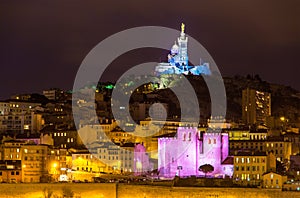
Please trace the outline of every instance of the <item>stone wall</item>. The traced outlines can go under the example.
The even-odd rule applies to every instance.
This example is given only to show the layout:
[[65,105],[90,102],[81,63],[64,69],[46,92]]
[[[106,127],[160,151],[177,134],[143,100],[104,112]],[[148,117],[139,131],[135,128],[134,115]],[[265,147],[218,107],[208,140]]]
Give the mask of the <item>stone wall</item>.
[[45,193],[53,192],[53,196],[50,198],[58,197],[62,197],[63,193],[63,189],[70,192],[71,190],[74,194],[73,198],[102,198],[106,197],[111,198],[116,197],[116,184],[107,184],[85,183],[68,183],[46,184],[41,184],[0,184],[0,197],[11,198],[46,198]]
[[56,197],[62,197],[63,189],[67,189],[70,191],[74,192],[74,198],[99,198],[103,197],[112,198],[116,197],[121,198],[155,198],[153,197],[168,198],[170,197],[175,198],[192,198],[196,197],[207,198],[248,198],[246,197],[255,198],[289,198],[300,197],[300,192],[293,192],[277,190],[258,189],[254,188],[253,189],[247,188],[216,188],[178,187],[156,186],[135,185],[119,184],[103,184],[87,183],[71,184],[65,183],[67,184],[0,184],[0,197],[11,198],[44,198],[44,192],[53,192]]
[[193,198],[197,197],[206,198],[250,198],[289,198],[300,197],[300,192],[286,192],[288,191],[283,192],[280,190],[272,190],[262,189],[252,188],[254,189],[248,188],[204,188],[198,187],[200,188],[194,187],[172,187],[150,186],[145,186],[123,185],[118,185],[118,198],[155,198],[153,197],[168,198],[170,197],[175,198]]

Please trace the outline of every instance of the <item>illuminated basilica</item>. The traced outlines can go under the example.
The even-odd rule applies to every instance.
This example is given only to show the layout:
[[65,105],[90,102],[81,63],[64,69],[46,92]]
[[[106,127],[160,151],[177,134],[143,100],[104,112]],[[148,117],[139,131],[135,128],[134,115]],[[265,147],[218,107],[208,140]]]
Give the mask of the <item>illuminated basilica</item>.
[[186,26],[182,23],[180,36],[175,42],[171,49],[169,54],[168,55],[168,62],[163,62],[156,66],[155,71],[156,75],[169,74],[185,74],[202,75],[200,74],[206,75],[210,75],[211,73],[210,69],[209,68],[209,63],[202,63],[201,62],[199,66],[190,66],[188,62],[188,36],[187,38],[184,31]]

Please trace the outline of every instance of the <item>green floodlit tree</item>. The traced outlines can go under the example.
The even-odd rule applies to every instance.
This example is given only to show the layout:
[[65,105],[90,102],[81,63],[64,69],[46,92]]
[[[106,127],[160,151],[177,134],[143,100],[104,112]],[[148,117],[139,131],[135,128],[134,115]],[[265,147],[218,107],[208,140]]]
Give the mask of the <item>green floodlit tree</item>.
[[198,170],[201,172],[203,172],[205,175],[205,179],[208,172],[209,173],[210,173],[214,171],[214,167],[212,165],[208,164],[203,164],[205,165],[201,165]]

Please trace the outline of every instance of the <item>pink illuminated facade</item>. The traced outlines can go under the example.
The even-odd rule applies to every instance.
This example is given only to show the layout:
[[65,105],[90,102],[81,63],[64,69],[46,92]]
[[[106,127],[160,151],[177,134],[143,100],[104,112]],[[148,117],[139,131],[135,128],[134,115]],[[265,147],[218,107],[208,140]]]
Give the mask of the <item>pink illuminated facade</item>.
[[134,171],[135,175],[140,175],[147,172],[152,170],[153,169],[153,165],[150,162],[148,154],[146,151],[146,148],[141,144],[137,144],[134,149]]
[[208,164],[212,165],[214,169],[213,173],[206,174],[212,176],[227,176],[231,177],[233,173],[233,164],[228,162],[229,157],[228,156],[229,150],[228,134],[224,133],[205,132],[199,132],[196,127],[179,127],[177,133],[176,137],[168,138],[158,138],[158,167],[161,176],[171,178],[177,175],[181,177],[190,176],[199,176],[205,174],[197,170],[201,165]]

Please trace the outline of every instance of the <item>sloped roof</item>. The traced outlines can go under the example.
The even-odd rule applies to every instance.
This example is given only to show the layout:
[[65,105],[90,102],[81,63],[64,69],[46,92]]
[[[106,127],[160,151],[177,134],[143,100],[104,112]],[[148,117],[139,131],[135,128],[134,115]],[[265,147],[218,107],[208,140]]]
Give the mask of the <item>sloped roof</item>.
[[222,163],[222,165],[233,165],[234,160],[233,156],[228,156]]

